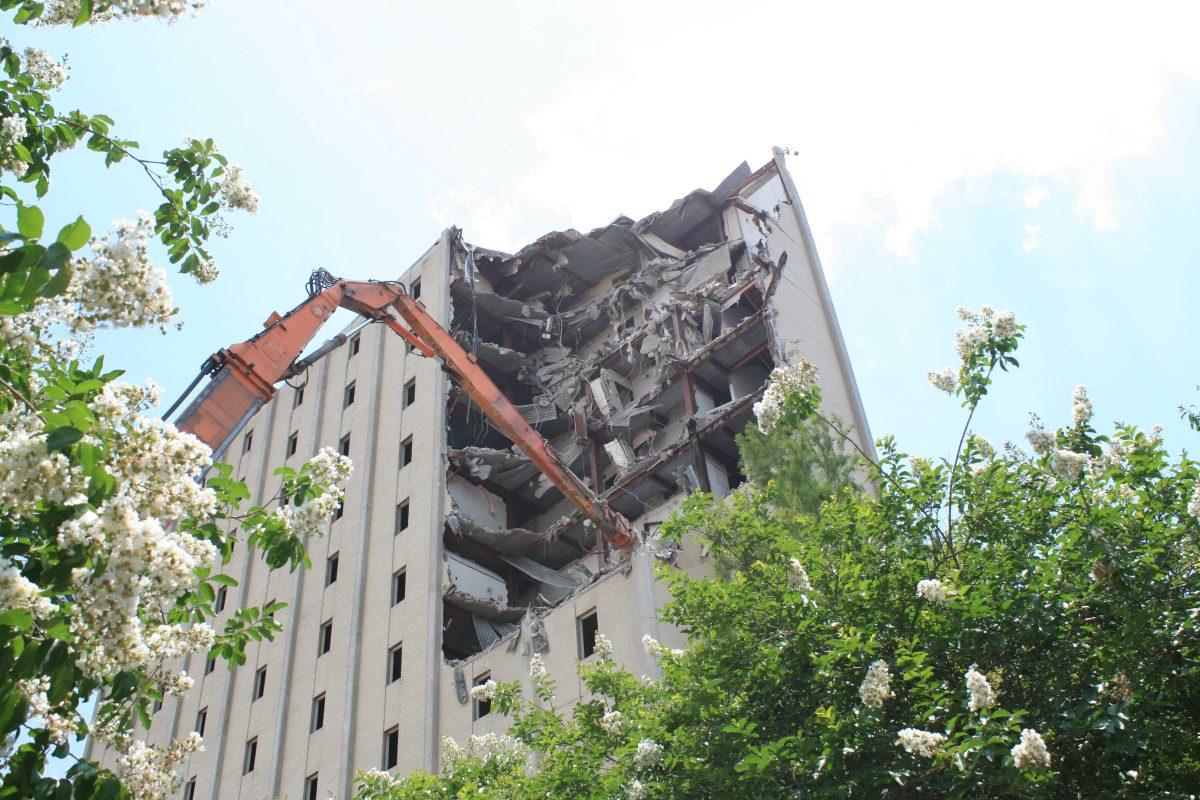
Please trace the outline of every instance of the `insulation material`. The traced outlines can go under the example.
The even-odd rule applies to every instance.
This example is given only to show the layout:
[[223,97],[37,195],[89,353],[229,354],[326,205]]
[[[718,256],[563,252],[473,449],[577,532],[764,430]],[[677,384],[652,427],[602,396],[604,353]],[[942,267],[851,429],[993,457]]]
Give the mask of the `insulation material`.
[[615,439],[604,444],[604,448],[617,468],[623,471],[628,469],[634,465],[636,458],[630,445],[624,441],[619,439]]

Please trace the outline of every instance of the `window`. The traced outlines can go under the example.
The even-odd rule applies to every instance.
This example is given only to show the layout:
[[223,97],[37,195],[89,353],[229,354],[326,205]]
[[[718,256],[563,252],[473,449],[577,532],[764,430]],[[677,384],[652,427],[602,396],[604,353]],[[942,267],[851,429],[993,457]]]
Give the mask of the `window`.
[[344,394],[344,407],[348,407],[354,403],[355,398],[356,382],[353,381],[345,387]]
[[286,451],[286,458],[296,454],[298,447],[298,432],[294,432],[288,437]]
[[310,732],[314,732],[322,728],[324,724],[325,709],[326,703],[326,695],[323,693],[313,699],[310,726]]
[[408,528],[410,518],[409,509],[409,502],[407,499],[396,506],[396,533],[401,532]]
[[222,612],[225,608],[227,599],[227,586],[222,585],[218,587],[215,604],[215,611],[218,613]]
[[342,518],[344,511],[344,496],[338,500],[338,504],[334,513],[333,518],[335,521]]
[[186,784],[183,794],[183,800],[194,800],[196,787],[196,778],[192,777]]
[[197,733],[203,737],[205,731],[207,716],[207,707],[198,710],[195,727],[196,734]]
[[410,286],[410,296],[415,300],[420,298],[421,294],[421,280],[419,278],[413,280]]
[[359,353],[361,344],[361,334],[357,334],[350,340],[350,357],[353,357]]
[[409,436],[401,443],[401,461],[400,466],[403,467],[411,463],[413,456],[413,437]]
[[248,774],[254,770],[257,751],[257,737],[251,739],[246,743],[244,757],[243,774]]
[[335,553],[327,559],[325,578],[325,585],[328,586],[337,581],[338,573],[339,555]]
[[407,407],[411,405],[415,402],[416,381],[415,378],[406,383],[404,389],[404,394],[403,407]]
[[319,633],[319,655],[327,654],[330,650],[332,641],[332,633],[333,621],[329,620],[321,625]]
[[350,445],[351,439],[350,434],[347,434],[342,437],[339,443],[339,450],[342,456],[350,457]]
[[216,661],[214,657],[209,657],[206,661],[204,671],[205,675],[211,674],[215,668]]
[[163,707],[163,700],[161,698],[154,700],[153,707],[153,713],[158,713]]
[[251,450],[253,441],[253,431],[252,431],[245,434],[243,438],[243,452],[248,452]]
[[267,675],[267,667],[258,668],[255,675],[253,695],[252,701],[262,698],[265,694]]
[[595,653],[596,641],[598,630],[598,617],[596,611],[592,610],[578,619],[577,624],[580,658],[587,659]]
[[315,773],[306,778],[304,790],[304,800],[317,800],[318,796],[318,773]]
[[392,591],[392,605],[398,604],[405,599],[406,585],[406,570],[402,569],[393,574]]
[[389,684],[400,679],[402,672],[402,645],[396,645],[389,650],[388,655],[388,660],[387,681]]
[[[473,718],[477,720],[490,714],[491,706],[491,699],[478,698],[473,701],[473,710],[474,714]],[[486,672],[474,678],[473,685],[478,686],[485,684],[490,678],[490,672]]]
[[298,407],[303,403],[304,397],[304,387],[300,387],[295,390],[294,398],[293,407]]
[[398,727],[394,727],[384,733],[383,760],[383,769],[389,770],[395,767],[398,762]]

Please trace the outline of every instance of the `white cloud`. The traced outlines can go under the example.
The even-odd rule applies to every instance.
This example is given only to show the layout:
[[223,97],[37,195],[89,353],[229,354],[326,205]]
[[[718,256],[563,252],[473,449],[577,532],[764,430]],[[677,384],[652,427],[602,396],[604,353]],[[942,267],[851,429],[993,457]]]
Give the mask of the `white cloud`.
[[401,49],[373,71],[405,78],[390,100],[406,110],[398,125],[435,125],[464,170],[489,174],[466,191],[499,242],[485,243],[511,247],[543,232],[548,224],[587,227],[605,223],[618,213],[643,215],[700,184],[708,189],[744,157],[757,166],[769,159],[771,145],[789,146],[800,153],[789,160],[824,254],[838,253],[837,237],[882,214],[889,249],[912,258],[917,235],[937,222],[937,201],[950,186],[1006,173],[1020,177],[1030,210],[1045,200],[1045,183],[1073,197],[1080,215],[1101,230],[1118,225],[1122,208],[1111,187],[1114,164],[1149,152],[1162,133],[1169,88],[1200,78],[1200,52],[1191,33],[1200,27],[1200,4],[1186,3],[1009,2],[1002,7],[962,3],[730,3],[614,1],[602,4],[573,4],[569,13],[548,2],[501,14],[479,7],[486,24],[468,8],[436,24],[453,28],[416,57]]
[[1049,196],[1049,192],[1042,184],[1035,184],[1029,188],[1023,196],[1023,202],[1026,209],[1033,210],[1037,210]]

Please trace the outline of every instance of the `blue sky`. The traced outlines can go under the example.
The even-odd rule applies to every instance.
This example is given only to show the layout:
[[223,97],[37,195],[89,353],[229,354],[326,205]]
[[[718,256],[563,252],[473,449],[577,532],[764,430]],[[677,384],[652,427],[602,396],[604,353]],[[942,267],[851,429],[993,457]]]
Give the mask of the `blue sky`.
[[[214,246],[223,278],[207,288],[173,275],[184,331],[104,334],[96,344],[134,379],[154,377],[173,398],[211,351],[249,336],[273,309],[286,310],[301,298],[306,275],[318,265],[350,278],[384,278],[400,273],[453,222],[475,243],[506,249],[558,228],[591,229],[622,213],[638,217],[697,187],[711,188],[743,158],[758,167],[777,144],[795,150],[789,162],[813,225],[874,435],[893,433],[909,452],[943,455],[956,443],[963,412],[924,382],[924,371],[951,363],[955,305],[1011,307],[1029,327],[1018,373],[1001,378],[976,427],[995,442],[1020,438],[1031,410],[1056,424],[1068,416],[1073,385],[1088,383],[1100,421],[1163,422],[1175,447],[1190,443],[1174,408],[1199,400],[1200,291],[1200,52],[1192,40],[1198,11],[1186,4],[1010,3],[991,13],[960,3],[859,4],[571,3],[558,2],[429,4],[367,0],[337,4],[303,0],[213,0],[199,16],[173,25],[123,24],[82,31],[4,31],[16,43],[69,54],[73,74],[58,106],[108,113],[152,155],[190,135],[211,135],[248,173],[264,202],[259,216],[234,215],[234,234]],[[48,209],[52,223],[82,212],[96,227],[156,204],[151,186],[133,164],[106,170],[82,150],[58,161]]]
[[[1200,59],[1186,33],[1197,21],[1186,5],[1148,5],[1132,20],[1127,6],[1010,4],[994,17],[953,4],[880,5],[676,5],[525,3],[518,12],[481,2],[448,7],[376,0],[346,4],[213,0],[208,9],[175,25],[123,24],[82,31],[20,32],[11,38],[71,56],[72,78],[59,105],[107,112],[152,155],[188,135],[211,134],[232,159],[243,164],[264,201],[259,216],[233,215],[234,234],[215,245],[223,278],[208,288],[173,275],[184,331],[105,334],[98,343],[133,378],[153,376],[174,396],[209,352],[250,335],[272,310],[293,306],[314,266],[351,277],[380,278],[399,273],[453,221],[479,244],[511,249],[555,227],[590,229],[622,213],[637,217],[698,186],[711,187],[742,159],[763,164],[776,144],[796,151],[789,161],[815,230],[874,434],[894,433],[909,450],[935,456],[952,446],[962,414],[924,382],[924,370],[950,364],[955,305],[1011,307],[1030,328],[1017,375],[1004,378],[979,419],[979,430],[997,441],[1020,437],[1030,410],[1058,422],[1069,413],[1071,388],[1080,381],[1091,387],[1099,419],[1166,424],[1169,435],[1184,436],[1174,407],[1199,399],[1197,286],[1200,161],[1194,144],[1200,123]],[[63,219],[82,211],[96,226],[155,204],[153,190],[133,164],[106,171],[82,150],[60,159],[49,209]]]

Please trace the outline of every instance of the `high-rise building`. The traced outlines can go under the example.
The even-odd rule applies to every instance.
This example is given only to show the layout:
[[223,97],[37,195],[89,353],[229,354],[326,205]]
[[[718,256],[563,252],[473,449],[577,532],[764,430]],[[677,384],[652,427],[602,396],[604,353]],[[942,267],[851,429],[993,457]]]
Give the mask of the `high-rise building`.
[[[402,772],[437,769],[441,739],[504,730],[507,720],[468,696],[470,687],[488,680],[529,682],[528,659],[539,652],[558,687],[557,702],[566,707],[580,697],[577,662],[590,657],[598,632],[612,640],[615,658],[643,675],[658,669],[640,643],[646,633],[672,647],[686,643],[657,617],[667,590],[653,578],[655,559],[698,574],[710,569],[706,554],[692,541],[677,549],[657,541],[656,529],[689,492],[701,490],[722,498],[742,481],[734,436],[754,421],[752,409],[773,366],[801,356],[818,365],[825,407],[847,424],[860,447],[871,451],[871,440],[842,338],[805,215],[780,151],[757,171],[743,164],[711,191],[698,190],[638,222],[624,217],[584,235],[573,230],[549,233],[512,255],[471,245],[452,227],[398,279],[468,349],[568,467],[636,526],[644,541],[631,551],[613,551],[439,367],[382,326],[368,324],[278,392],[254,417],[224,455],[259,498],[278,490],[277,466],[297,466],[325,446],[337,447],[355,462],[344,503],[323,537],[310,541],[311,571],[272,570],[244,549],[222,570],[240,582],[219,599],[219,625],[240,607],[284,601],[281,637],[250,647],[246,664],[232,669],[194,654],[183,666],[196,683],[186,698],[165,700],[144,735],[160,744],[201,730],[207,747],[183,764],[186,800],[350,797],[354,773],[374,767]],[[111,767],[111,753],[92,753]]]

